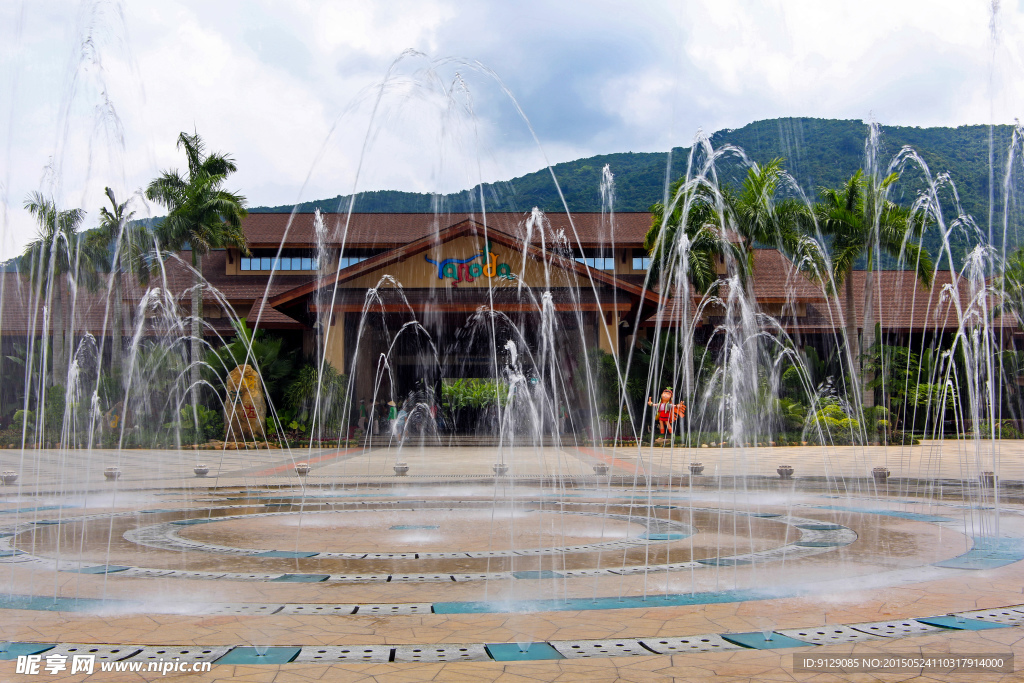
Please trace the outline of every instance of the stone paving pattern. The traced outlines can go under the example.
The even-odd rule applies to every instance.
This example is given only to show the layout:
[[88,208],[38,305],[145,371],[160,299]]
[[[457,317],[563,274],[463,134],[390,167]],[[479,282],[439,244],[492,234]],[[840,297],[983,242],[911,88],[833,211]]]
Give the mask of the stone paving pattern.
[[[796,478],[808,476],[842,478],[867,477],[874,466],[889,467],[893,478],[975,479],[982,470],[998,471],[1002,480],[1024,482],[1024,440],[980,441],[923,441],[920,446],[825,447],[691,448],[639,447],[606,449],[564,444],[562,448],[447,448],[440,446],[415,446],[373,449],[321,449],[217,451],[185,451],[144,449],[73,451],[0,449],[0,468],[21,473],[20,485],[40,485],[77,490],[83,477],[101,482],[103,468],[115,466],[124,471],[120,483],[126,488],[187,485],[192,488],[206,486],[294,484],[297,478],[292,467],[299,462],[311,462],[312,471],[306,480],[314,482],[381,477],[394,478],[393,465],[400,461],[409,463],[410,481],[425,478],[489,477],[502,449],[512,476],[593,476],[593,464],[608,462],[617,476],[647,474],[685,476],[689,462],[702,461],[706,475],[747,475],[776,476],[775,469],[783,463],[794,466]],[[200,463],[210,466],[210,475],[204,479],[195,478],[191,469]]]
[[[110,612],[98,614],[3,609],[0,639],[47,642],[233,645],[341,645],[505,642],[677,636],[795,628],[939,615],[951,612],[1024,603],[1024,562],[984,571],[942,570],[928,565],[964,551],[970,542],[963,533],[932,524],[846,512],[799,508],[799,515],[851,525],[860,536],[850,548],[784,565],[770,564],[693,573],[572,580],[566,594],[601,595],[722,588],[760,583],[767,586],[816,581],[814,595],[722,604],[571,612],[395,615],[211,615]],[[2,487],[0,510],[68,502],[74,509],[18,513],[21,518],[51,519],[112,511],[154,508],[205,508],[225,501],[212,487],[296,485],[301,481],[289,468],[294,461],[318,459],[308,483],[358,482],[369,495],[397,482],[403,495],[458,496],[495,493],[492,483],[459,484],[459,477],[490,477],[496,450],[423,448],[405,450],[349,451],[154,451],[93,452],[88,454],[0,450],[0,468],[19,470],[21,487]],[[976,445],[948,442],[901,448],[659,449],[516,449],[508,455],[513,476],[591,475],[594,463],[608,460],[615,474],[684,474],[689,461],[699,458],[713,475],[771,475],[782,461],[794,466],[797,476],[851,478],[857,496],[904,495],[901,477],[971,479],[997,456],[1003,482],[1024,480],[1024,444],[1008,441]],[[278,666],[215,666],[210,673],[168,675],[192,681],[590,681],[782,681],[1024,681],[1022,673],[945,675],[793,673],[791,649],[527,662],[290,664]],[[510,595],[545,594],[562,581],[508,581],[486,586],[467,584],[299,584],[98,576],[38,570],[12,563],[0,565],[0,584],[15,593],[153,599],[172,607],[196,602],[285,603],[413,603]],[[1023,627],[978,632],[948,631],[908,638],[815,647],[815,653],[1014,653],[1024,669]],[[154,674],[53,675],[15,676],[13,662],[0,662],[0,680],[119,681],[151,680]],[[138,566],[169,566],[170,552],[135,548],[123,556]],[[309,569],[309,560],[264,559],[249,566],[258,571]],[[871,466],[889,466],[895,480],[882,490],[863,478]],[[459,536],[475,547],[492,542],[486,528],[469,523]],[[714,506],[715,478],[706,476],[693,505]],[[764,491],[764,506],[784,505],[788,489],[774,483]],[[396,478],[389,468],[400,457],[422,477]],[[948,516],[951,509],[932,504],[942,491],[912,510]],[[1004,530],[1024,537],[1021,516],[1003,515]],[[103,481],[102,469],[118,465],[125,474],[116,484]],[[190,471],[199,461],[221,476],[197,480]],[[194,567],[200,552],[176,555],[181,567]],[[237,542],[250,532],[241,522],[232,534]],[[83,539],[82,552],[97,552],[92,537]],[[28,494],[65,491],[69,498]],[[213,525],[201,530],[221,542]],[[188,527],[184,535],[200,533],[199,527]],[[970,524],[978,513],[963,512]]]

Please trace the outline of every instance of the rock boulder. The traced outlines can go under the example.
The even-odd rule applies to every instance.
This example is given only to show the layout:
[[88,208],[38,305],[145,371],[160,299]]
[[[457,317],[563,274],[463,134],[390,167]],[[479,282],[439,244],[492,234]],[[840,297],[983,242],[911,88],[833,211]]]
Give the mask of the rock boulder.
[[225,401],[225,410],[226,440],[252,440],[254,436],[263,434],[266,414],[266,403],[259,375],[252,367],[247,364],[236,367],[229,375],[227,381],[227,395]]

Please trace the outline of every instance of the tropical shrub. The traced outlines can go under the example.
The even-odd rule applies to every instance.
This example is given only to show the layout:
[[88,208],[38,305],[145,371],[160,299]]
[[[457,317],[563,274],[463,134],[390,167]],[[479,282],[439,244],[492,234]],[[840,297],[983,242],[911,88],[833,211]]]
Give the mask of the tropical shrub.
[[228,374],[238,366],[244,364],[252,366],[260,375],[270,402],[280,397],[283,382],[292,374],[295,363],[295,352],[286,350],[282,339],[266,335],[262,328],[252,332],[243,318],[234,323],[236,335],[231,342],[218,349],[207,353],[205,361],[208,367],[206,372],[208,381],[214,379],[211,375],[216,376],[215,386],[222,386]]
[[1012,420],[996,420],[994,426],[991,421],[984,421],[979,424],[979,434],[981,439],[988,439],[992,438],[993,430],[997,439],[1020,439],[1024,437],[1013,425]]
[[820,431],[824,438],[830,439],[836,445],[853,443],[860,429],[859,421],[848,416],[839,403],[833,401],[824,404],[814,415],[812,422]]
[[180,420],[170,422],[163,425],[165,429],[174,430],[179,430],[180,440],[182,444],[203,443],[211,439],[222,438],[225,431],[223,417],[219,411],[207,408],[201,404],[196,406],[194,413],[191,405],[186,405],[179,410]]
[[452,411],[458,411],[466,409],[482,409],[494,406],[507,404],[509,395],[508,384],[491,379],[471,378],[463,378],[442,383],[442,405]]
[[330,363],[324,362],[322,376],[317,363],[305,363],[299,370],[294,381],[289,384],[284,392],[284,403],[291,412],[288,427],[294,420],[297,430],[299,425],[310,425],[315,417],[318,425],[329,431],[335,431],[340,428],[346,416],[348,377],[340,373]]

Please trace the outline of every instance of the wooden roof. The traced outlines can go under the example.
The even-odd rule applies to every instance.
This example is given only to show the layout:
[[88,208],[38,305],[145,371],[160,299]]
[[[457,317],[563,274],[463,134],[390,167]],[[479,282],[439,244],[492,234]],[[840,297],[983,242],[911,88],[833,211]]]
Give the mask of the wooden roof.
[[[325,245],[332,247],[345,246],[351,248],[391,248],[413,242],[468,220],[522,239],[526,237],[526,223],[531,214],[498,212],[482,214],[363,213],[343,214],[322,214]],[[599,213],[544,214],[549,225],[543,236],[548,246],[562,235],[569,245],[589,247],[617,245],[640,248],[651,223],[650,213],[617,213],[611,216]],[[292,247],[315,247],[317,243],[313,213],[250,213],[244,221],[243,227],[252,248],[275,248],[282,244]],[[530,241],[540,246],[540,235]]]

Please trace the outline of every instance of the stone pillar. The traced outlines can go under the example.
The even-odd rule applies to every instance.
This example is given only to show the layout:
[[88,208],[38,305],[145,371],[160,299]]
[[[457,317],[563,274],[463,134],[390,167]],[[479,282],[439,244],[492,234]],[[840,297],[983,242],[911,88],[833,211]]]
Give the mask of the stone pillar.
[[613,312],[597,312],[598,322],[597,328],[599,348],[607,353],[611,354],[618,357],[619,335],[617,321],[617,313]]

